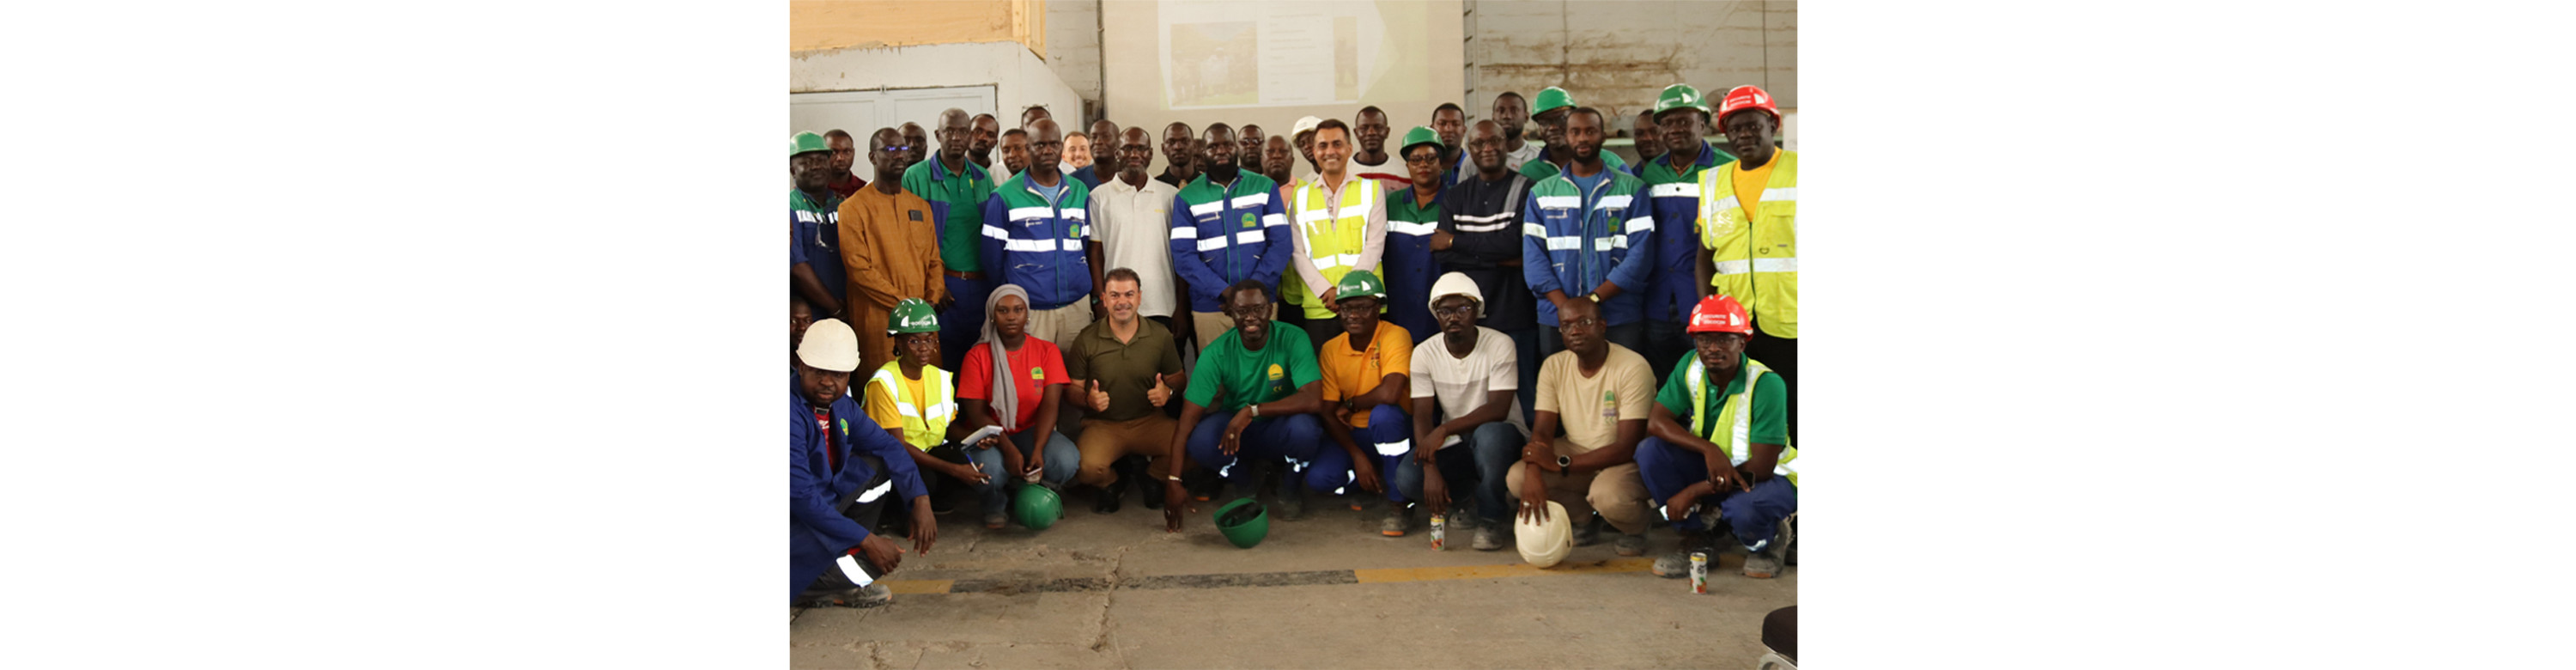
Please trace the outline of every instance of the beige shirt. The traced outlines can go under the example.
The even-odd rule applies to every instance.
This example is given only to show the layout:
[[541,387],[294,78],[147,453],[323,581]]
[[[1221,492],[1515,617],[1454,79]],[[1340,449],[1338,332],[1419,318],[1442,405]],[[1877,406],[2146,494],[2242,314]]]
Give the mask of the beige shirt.
[[1535,398],[1537,412],[1559,412],[1564,438],[1553,442],[1558,453],[1573,456],[1608,446],[1616,440],[1618,420],[1647,420],[1655,389],[1653,372],[1642,356],[1613,342],[1602,368],[1586,379],[1581,373],[1577,355],[1568,349],[1547,358],[1540,370]]
[[1170,244],[1170,210],[1179,188],[1148,178],[1142,188],[1132,187],[1113,175],[1090,193],[1089,211],[1093,237],[1102,244],[1103,275],[1110,269],[1125,267],[1139,274],[1141,296],[1137,313],[1148,316],[1173,316],[1178,308],[1177,281]]

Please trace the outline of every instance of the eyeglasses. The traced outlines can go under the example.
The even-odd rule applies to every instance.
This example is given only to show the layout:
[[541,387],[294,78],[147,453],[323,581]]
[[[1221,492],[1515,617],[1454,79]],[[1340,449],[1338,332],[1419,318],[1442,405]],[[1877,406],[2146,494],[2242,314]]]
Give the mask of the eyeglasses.
[[1478,306],[1471,304],[1432,308],[1432,313],[1436,315],[1452,315],[1472,318]]

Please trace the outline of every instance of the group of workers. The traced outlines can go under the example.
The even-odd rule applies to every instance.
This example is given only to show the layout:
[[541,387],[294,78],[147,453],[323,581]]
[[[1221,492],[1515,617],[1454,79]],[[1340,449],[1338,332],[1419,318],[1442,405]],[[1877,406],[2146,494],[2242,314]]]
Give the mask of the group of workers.
[[[798,133],[791,142],[791,600],[801,605],[875,606],[892,595],[865,575],[895,571],[905,553],[885,533],[904,535],[919,555],[935,544],[938,518],[976,500],[987,529],[1008,527],[1015,498],[1092,489],[1094,513],[1114,513],[1135,482],[1162,483],[1141,497],[1177,533],[1189,502],[1232,493],[1266,497],[1274,518],[1301,518],[1307,492],[1384,500],[1383,536],[1406,535],[1419,508],[1469,530],[1475,550],[1503,548],[1516,521],[1542,521],[1552,500],[1568,513],[1575,545],[1595,543],[1609,526],[1619,556],[1643,556],[1653,518],[1667,519],[1681,542],[1652,566],[1659,577],[1687,575],[1691,552],[1743,548],[1745,576],[1766,579],[1781,569],[1781,521],[1795,511],[1796,154],[1776,146],[1780,112],[1760,87],[1736,86],[1712,106],[1690,85],[1673,84],[1635,122],[1637,165],[1602,150],[1609,121],[1559,88],[1496,97],[1490,118],[1472,122],[1452,103],[1394,142],[1383,110],[1361,108],[1350,123],[1306,116],[1280,136],[1251,125],[1165,126],[1157,173],[1155,133],[1102,120],[1068,136],[1044,107],[1029,107],[1007,134],[993,117],[946,109],[929,133],[914,123],[874,131],[867,144],[875,182],[854,175],[855,139],[845,132]],[[1292,176],[1291,147],[1308,169]]]

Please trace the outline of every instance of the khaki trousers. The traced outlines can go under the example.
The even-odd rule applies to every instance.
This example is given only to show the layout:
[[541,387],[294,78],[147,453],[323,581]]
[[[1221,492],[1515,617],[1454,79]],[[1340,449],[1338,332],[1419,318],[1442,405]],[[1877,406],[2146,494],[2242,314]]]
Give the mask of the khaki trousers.
[[[1148,474],[1151,479],[1147,484],[1163,481],[1168,474],[1169,462],[1163,457],[1168,454],[1177,422],[1158,411],[1134,420],[1116,421],[1088,418],[1082,420],[1076,446],[1081,455],[1075,483],[1104,488],[1117,480],[1111,464],[1129,454],[1149,457]],[[1148,487],[1148,495],[1159,495],[1159,487]]]
[[[1560,473],[1541,471],[1540,477],[1549,499],[1561,504],[1572,517],[1568,522],[1581,523],[1595,510],[1622,533],[1633,535],[1645,532],[1649,524],[1649,496],[1641,476],[1639,466],[1631,462],[1600,470],[1580,471],[1570,476]],[[1533,467],[1526,462],[1514,462],[1507,479],[1507,486],[1513,500],[1517,501],[1523,489],[1527,468]]]
[[1060,348],[1068,348],[1076,336],[1093,322],[1093,313],[1086,298],[1062,307],[1048,310],[1031,310],[1029,314],[1028,334],[1055,344]]

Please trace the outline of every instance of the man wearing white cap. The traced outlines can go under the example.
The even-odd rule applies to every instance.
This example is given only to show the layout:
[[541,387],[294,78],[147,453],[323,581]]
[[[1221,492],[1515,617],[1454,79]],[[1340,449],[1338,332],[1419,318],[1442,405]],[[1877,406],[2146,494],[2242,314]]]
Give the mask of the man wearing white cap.
[[917,552],[925,555],[935,541],[936,527],[924,486],[905,446],[870,418],[848,394],[849,374],[859,366],[857,338],[851,327],[838,319],[825,319],[809,326],[799,345],[791,394],[791,604],[872,607],[891,601],[886,585],[851,578],[847,571],[860,569],[856,562],[839,560],[845,556],[864,562],[878,574],[894,571],[902,559],[902,548],[867,527],[883,508],[891,491],[910,511],[910,538]]
[[[1477,325],[1486,302],[1475,282],[1461,272],[1443,274],[1432,287],[1429,308],[1440,334],[1416,346],[1410,359],[1409,380],[1415,453],[1398,466],[1396,478],[1405,497],[1425,502],[1433,514],[1447,514],[1452,478],[1473,494],[1474,514],[1458,513],[1447,516],[1452,527],[1475,528],[1473,548],[1486,551],[1501,549],[1509,511],[1504,480],[1528,434],[1516,396],[1519,377],[1515,342],[1498,330]],[[1440,466],[1426,469],[1419,464],[1429,459]]]

